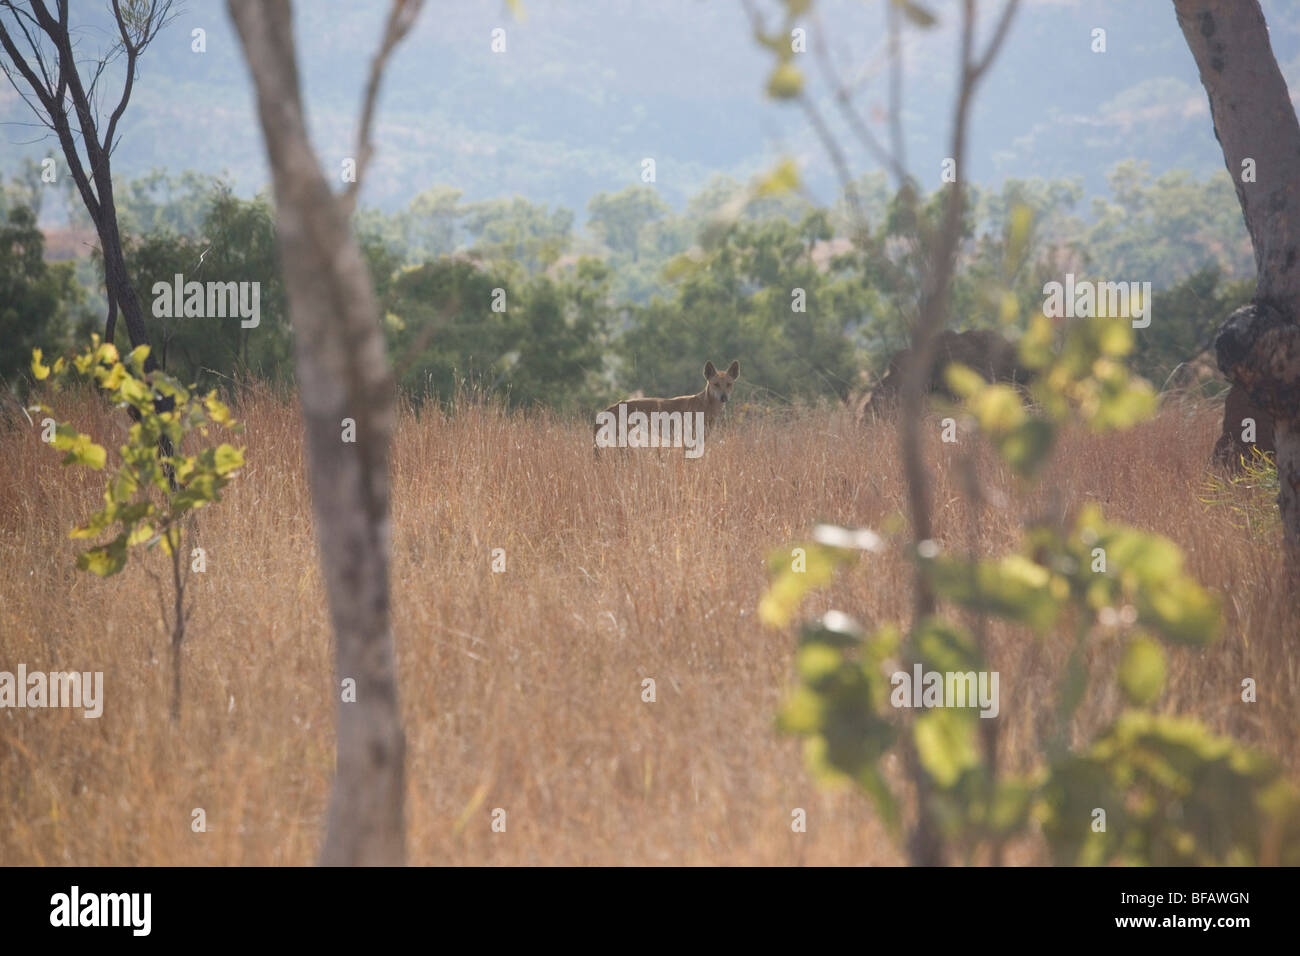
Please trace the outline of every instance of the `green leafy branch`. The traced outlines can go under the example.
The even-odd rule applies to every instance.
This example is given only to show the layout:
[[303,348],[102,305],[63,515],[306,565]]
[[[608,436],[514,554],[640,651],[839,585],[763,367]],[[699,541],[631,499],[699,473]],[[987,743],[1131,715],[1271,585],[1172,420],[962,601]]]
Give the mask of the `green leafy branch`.
[[[118,532],[110,542],[89,549],[78,556],[78,567],[104,577],[120,572],[125,566],[129,547],[160,545],[167,554],[180,545],[180,522],[188,513],[220,499],[220,492],[244,464],[243,449],[224,443],[193,454],[159,454],[160,444],[178,450],[192,431],[206,437],[210,426],[235,432],[241,429],[215,391],[199,396],[162,371],[143,369],[149,346],[138,346],[122,361],[115,346],[93,337],[93,345],[69,361],[61,357],[47,367],[40,349],[34,350],[31,368],[36,379],[47,381],[56,392],[74,377],[95,383],[114,404],[134,411],[127,443],[119,448],[119,466],[109,475],[104,496],[105,506],[70,533],[72,538],[93,539],[116,527]],[[108,463],[107,450],[69,423],[59,423],[53,434],[52,447],[67,452],[61,463],[103,471]],[[40,403],[32,409],[50,415],[50,408]]]
[[[974,706],[936,706],[962,697],[964,676],[992,675],[979,640],[943,617],[922,618],[908,635],[891,622],[866,631],[837,610],[801,626],[794,688],[778,713],[778,729],[804,738],[806,759],[815,777],[853,780],[871,799],[892,833],[900,834],[900,796],[885,769],[886,755],[915,756],[916,784],[950,849],[970,863],[983,851],[996,862],[1005,843],[1040,826],[1057,863],[1300,863],[1300,799],[1275,762],[1189,720],[1152,713],[1165,687],[1168,645],[1207,647],[1223,634],[1220,600],[1185,573],[1183,552],[1167,538],[1107,521],[1098,506],[1086,505],[1065,525],[1028,523],[1019,548],[999,558],[961,557],[919,547],[915,557],[938,599],[968,611],[1020,625],[1035,634],[1073,633],[1071,653],[1056,693],[1055,720],[1046,764],[1024,775],[999,771],[984,720]],[[972,370],[953,366],[946,372],[963,414],[1022,479],[1034,475],[1049,455],[1061,425],[1076,420],[1097,431],[1128,427],[1155,412],[1155,394],[1123,364],[1134,342],[1127,321],[1106,318],[1075,321],[1059,333],[1045,316],[1034,316],[1020,344],[1021,360],[1037,373],[1027,390],[987,382]],[[838,569],[861,561],[873,533],[820,526],[796,566],[786,548],[772,556],[770,586],[760,605],[760,618],[771,627],[791,624],[805,595],[830,583]],[[1124,642],[1115,678],[1129,709],[1077,753],[1069,747],[1072,718],[1089,687],[1088,650],[1102,633]],[[910,665],[943,677],[913,714],[899,674]]]
[[[187,455],[182,449],[190,435],[208,436],[210,430],[236,432],[242,429],[214,390],[201,395],[159,369],[146,370],[147,346],[139,346],[123,359],[114,345],[93,336],[91,345],[71,359],[60,358],[46,366],[41,349],[34,349],[31,365],[33,375],[57,393],[73,379],[92,383],[115,405],[127,409],[133,421],[125,444],[119,447],[116,465],[108,472],[102,507],[69,533],[73,539],[95,540],[112,533],[112,538],[77,555],[77,567],[105,578],[123,571],[133,547],[160,548],[171,559],[172,605],[170,614],[159,583],[163,620],[171,633],[173,672],[173,717],[178,716],[180,704],[180,649],[191,609],[186,607],[182,541],[185,521],[199,509],[221,500],[221,492],[244,465],[244,450],[224,442]],[[61,464],[105,471],[110,466],[107,450],[73,425],[46,418],[47,441],[66,453]],[[52,416],[52,409],[40,403],[31,409]]]

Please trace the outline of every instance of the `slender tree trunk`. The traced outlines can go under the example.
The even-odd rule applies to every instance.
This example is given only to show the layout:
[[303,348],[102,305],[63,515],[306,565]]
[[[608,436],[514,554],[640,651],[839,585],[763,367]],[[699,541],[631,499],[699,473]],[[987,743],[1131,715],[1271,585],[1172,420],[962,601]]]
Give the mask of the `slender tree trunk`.
[[[368,271],[350,227],[347,203],[331,193],[310,145],[301,102],[289,3],[284,0],[230,0],[229,5],[252,75],[274,186],[278,236],[294,336],[295,366],[305,424],[309,474],[323,572],[334,633],[338,680],[355,680],[355,703],[340,698],[337,715],[337,764],[321,861],[324,865],[388,865],[404,863],[404,740],[398,707],[389,601],[390,530],[388,452],[394,417],[395,391]],[[355,442],[342,442],[343,419],[355,421]]]
[[186,630],[187,612],[185,599],[186,581],[185,553],[182,545],[184,541],[183,534],[178,534],[171,553],[173,596],[173,625],[170,646],[170,658],[172,669],[172,687],[171,718],[174,723],[179,722],[181,713],[182,675],[182,663],[181,652]]
[[[957,171],[956,180],[947,186],[940,231],[927,242],[928,258],[908,363],[903,368],[899,438],[914,543],[918,546],[933,539],[933,526],[928,475],[923,453],[921,428],[926,406],[926,395],[941,333],[947,323],[965,205],[965,162],[970,108],[978,85],[999,50],[1017,10],[1018,0],[1010,0],[1004,5],[992,38],[978,60],[974,53],[976,8],[975,0],[964,0],[960,52],[960,84],[953,114],[951,152]],[[907,841],[911,864],[926,867],[946,864],[945,846],[937,816],[932,805],[930,781],[913,742],[905,751],[910,774],[917,787],[918,819]],[[918,569],[914,579],[913,629],[935,613],[938,603],[926,571]]]
[[[104,262],[105,288],[108,305],[104,341],[113,342],[119,310],[124,320],[132,348],[150,343],[138,297],[128,280],[113,193],[111,161],[116,125],[129,101],[138,56],[149,40],[138,38],[126,51],[126,83],[101,144],[95,106],[78,71],[79,60],[65,2],[58,4],[55,15],[42,3],[33,3],[29,12],[15,16],[15,22],[25,31],[32,27],[45,35],[58,51],[57,63],[47,63],[38,52],[29,60],[0,21],[0,48],[8,58],[12,73],[23,78],[32,92],[35,114],[55,132],[75,186],[97,233]],[[156,15],[158,29],[166,18],[168,6],[136,10],[137,14],[147,11],[151,24]],[[146,360],[146,371],[158,366],[152,350]],[[77,143],[79,137],[86,156],[83,164]]]
[[1219,366],[1228,378],[1274,416],[1285,561],[1292,578],[1300,580],[1300,312],[1300,129],[1287,87],[1270,46],[1267,25],[1257,0],[1174,0],[1177,20],[1195,60],[1209,100],[1214,126],[1253,243],[1258,275],[1255,302],[1232,313],[1215,342]]
[[[101,222],[95,223],[104,260],[105,286],[110,305],[104,333],[105,341],[113,341],[117,316],[120,310],[132,348],[150,343],[141,305],[135,290],[129,280],[114,207],[110,204],[101,205]],[[157,361],[151,349],[147,368],[155,367]]]

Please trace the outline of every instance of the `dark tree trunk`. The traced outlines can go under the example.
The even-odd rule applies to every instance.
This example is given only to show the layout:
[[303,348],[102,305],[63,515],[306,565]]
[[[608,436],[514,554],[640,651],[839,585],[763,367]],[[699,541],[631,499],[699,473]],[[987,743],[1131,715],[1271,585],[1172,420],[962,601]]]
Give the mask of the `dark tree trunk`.
[[[104,339],[113,342],[120,311],[132,348],[150,343],[138,297],[128,280],[114,202],[111,167],[117,125],[130,100],[138,58],[167,20],[171,2],[154,2],[125,13],[115,3],[113,12],[125,55],[125,80],[120,98],[102,131],[96,115],[98,97],[93,80],[88,90],[77,68],[85,57],[78,58],[67,0],[60,0],[52,12],[43,0],[33,0],[27,12],[10,11],[30,50],[20,47],[4,21],[0,21],[0,48],[8,58],[10,79],[21,78],[31,90],[35,115],[56,135],[74,183],[97,233],[104,262],[105,288],[108,305]],[[58,56],[47,55],[32,39],[32,32],[45,37]],[[158,367],[157,359],[152,349],[146,361],[146,369]],[[101,60],[93,75],[97,81],[106,61]],[[78,138],[85,153],[84,165],[79,151]]]
[[[1216,339],[1217,360],[1224,374],[1274,418],[1285,558],[1291,576],[1300,576],[1300,327],[1300,131],[1290,95],[1271,49],[1266,22],[1257,0],[1174,0],[1177,20],[1197,64],[1208,97],[1214,125],[1253,245],[1258,275],[1256,301],[1230,315]],[[1253,181],[1243,173],[1253,164]]]

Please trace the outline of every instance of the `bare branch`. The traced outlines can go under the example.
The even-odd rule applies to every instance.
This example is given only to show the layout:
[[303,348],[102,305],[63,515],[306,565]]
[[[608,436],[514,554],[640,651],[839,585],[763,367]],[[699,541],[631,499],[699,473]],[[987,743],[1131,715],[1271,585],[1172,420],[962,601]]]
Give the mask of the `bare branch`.
[[371,129],[380,84],[389,56],[414,23],[423,4],[423,0],[394,0],[386,25],[383,39],[380,48],[372,59],[357,136],[357,165],[355,178],[349,185],[343,196],[343,208],[346,215],[350,216],[354,210],[364,174],[372,157]]
[[126,72],[122,92],[117,106],[112,113],[102,144],[104,150],[111,154],[116,127],[130,100],[139,56],[166,23],[171,21],[169,15],[173,0],[163,0],[161,5],[155,0],[142,22],[137,39],[133,43],[118,0],[112,0],[112,7],[119,30],[122,46],[127,55]]
[[[48,124],[58,137],[76,184],[92,218],[98,220],[100,215],[98,199],[92,191],[79,161],[76,146],[62,101],[66,72],[61,55],[59,66],[59,85],[57,91],[51,93],[49,89],[43,86],[27,61],[18,50],[4,24],[0,20],[0,43],[13,65],[24,78],[45,111],[44,118],[39,111],[34,110],[39,118],[48,119]],[[47,16],[40,21],[41,30],[46,30],[48,22],[56,31],[60,25]],[[44,10],[37,0],[33,9]],[[12,4],[6,1],[4,7],[13,11]],[[6,67],[6,73],[12,84],[13,78]]]
[[827,152],[837,172],[846,200],[849,204],[854,225],[861,246],[865,247],[869,232],[869,226],[861,199],[843,151],[816,106],[805,93],[799,97],[800,104]]
[[38,44],[21,20],[24,16],[39,30],[39,26],[31,14],[14,7],[7,1],[4,5],[14,13],[17,26],[22,32],[32,51],[33,59],[39,67],[44,81],[43,88],[53,90],[53,82],[49,74]]
[[[901,43],[901,14],[898,4],[890,3],[887,6],[887,26],[889,38],[889,47],[888,58],[890,66],[889,87],[889,111],[892,147],[892,151],[901,171],[906,172],[905,141],[902,128],[902,83],[903,65]],[[902,186],[901,178],[898,185]]]
[[986,48],[984,55],[971,67],[972,73],[971,77],[972,83],[978,82],[996,57],[1008,33],[1012,22],[1019,6],[1019,0],[1008,0],[1003,9],[993,35]]
[[[865,247],[870,232],[862,203],[845,154],[815,103],[805,92],[798,97],[800,104],[835,168],[842,190],[849,205],[852,223],[860,245]],[[752,0],[741,0],[741,4],[749,19],[756,35],[761,37],[765,32],[761,14]]]
[[[908,487],[914,535],[918,542],[928,540],[932,534],[927,475],[921,453],[919,436],[915,424],[923,411],[925,386],[934,358],[939,334],[946,322],[965,198],[964,178],[967,129],[971,102],[978,83],[1005,36],[1019,0],[1009,0],[1000,19],[995,37],[977,66],[972,61],[976,17],[974,0],[964,0],[961,45],[962,79],[955,106],[950,154],[958,166],[957,180],[948,186],[942,223],[929,264],[912,349],[912,367],[902,390],[905,426],[902,430],[902,456]],[[919,619],[934,613],[935,601],[927,576],[918,574],[915,615]]]
[[[102,142],[103,149],[111,154],[114,136],[117,124],[129,101],[133,88],[135,73],[137,52],[128,40],[126,27],[123,21],[118,0],[112,0],[113,9],[123,40],[127,58],[123,87],[117,107],[113,111]],[[98,72],[95,79],[97,83]]]
[[[903,464],[914,542],[917,547],[933,538],[928,476],[921,445],[921,429],[926,387],[935,358],[939,334],[947,320],[965,197],[964,179],[967,126],[971,104],[977,85],[1004,37],[1018,0],[1008,0],[993,41],[977,66],[972,63],[976,17],[974,0],[964,0],[961,39],[961,81],[954,109],[951,154],[957,165],[958,178],[948,186],[942,224],[929,257],[910,358],[910,367],[905,370],[900,420],[900,455]],[[919,771],[915,750],[909,750],[908,758],[918,790],[919,819],[912,836],[910,851],[914,861],[923,864],[942,863],[942,846],[929,806],[927,777]],[[914,578],[913,627],[935,613],[938,604],[927,572],[919,565]]]
[[880,164],[892,173],[900,188],[907,182],[908,176],[897,152],[892,153],[883,146],[854,106],[852,92],[835,67],[825,40],[825,32],[819,17],[814,17],[813,39],[816,56],[826,82],[831,88],[836,105],[855,135]]
[[[2,20],[0,20],[0,43],[13,65],[18,71],[46,110],[51,112],[56,109],[53,91],[41,81],[24,56],[18,49]],[[22,92],[14,81],[7,65],[4,72],[18,91]],[[2,5],[11,10],[15,9],[7,0]],[[42,75],[46,72],[44,64],[38,59],[41,64]]]

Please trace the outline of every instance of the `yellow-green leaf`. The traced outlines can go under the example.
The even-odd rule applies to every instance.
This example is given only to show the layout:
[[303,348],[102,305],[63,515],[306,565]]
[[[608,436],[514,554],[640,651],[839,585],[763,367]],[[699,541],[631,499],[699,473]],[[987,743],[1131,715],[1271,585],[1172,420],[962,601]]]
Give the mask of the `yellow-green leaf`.
[[1166,658],[1163,650],[1155,640],[1139,635],[1128,643],[1119,666],[1118,677],[1120,685],[1129,701],[1137,705],[1144,705],[1153,702],[1163,690],[1166,674]]
[[767,88],[768,95],[775,99],[789,99],[798,97],[802,93],[803,83],[803,77],[801,71],[790,62],[779,63],[768,79]]
[[242,449],[238,449],[228,444],[223,443],[215,449],[214,466],[218,475],[224,475],[244,465],[244,459]]
[[77,556],[77,567],[82,570],[86,570],[101,577],[105,577],[118,573],[126,564],[126,537],[123,533],[107,545],[91,549]]
[[915,720],[914,737],[920,762],[939,786],[945,788],[953,786],[964,771],[979,766],[980,760],[973,719],[971,711],[952,708],[940,708],[924,711]]
[[798,190],[800,182],[798,168],[794,160],[787,158],[782,160],[756,184],[755,191],[756,196],[761,197],[773,196]]
[[106,452],[103,447],[93,443],[88,435],[79,433],[68,424],[57,425],[53,447],[69,452],[62,461],[62,465],[79,464],[98,470],[102,469],[106,463]]

